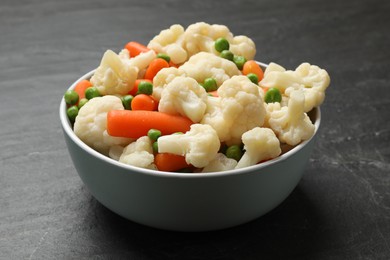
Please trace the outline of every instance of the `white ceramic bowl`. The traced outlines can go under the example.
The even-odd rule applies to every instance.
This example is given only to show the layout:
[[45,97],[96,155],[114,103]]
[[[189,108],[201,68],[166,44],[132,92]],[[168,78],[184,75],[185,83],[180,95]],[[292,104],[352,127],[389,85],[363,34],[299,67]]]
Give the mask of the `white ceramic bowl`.
[[[306,164],[313,148],[315,135],[281,156],[272,160],[253,166],[237,170],[211,173],[170,173],[138,168],[120,163],[95,151],[80,140],[74,133],[66,114],[66,105],[63,98],[60,105],[60,118],[67,146],[77,172],[88,189],[97,200],[109,209],[125,218],[144,225],[162,229],[180,231],[204,231],[228,228],[251,221],[261,216],[278,206],[293,190],[301,179]],[[320,126],[320,109],[316,108],[311,114],[315,121],[315,134]],[[73,89],[78,81],[91,78],[93,70],[72,84],[69,89]]]

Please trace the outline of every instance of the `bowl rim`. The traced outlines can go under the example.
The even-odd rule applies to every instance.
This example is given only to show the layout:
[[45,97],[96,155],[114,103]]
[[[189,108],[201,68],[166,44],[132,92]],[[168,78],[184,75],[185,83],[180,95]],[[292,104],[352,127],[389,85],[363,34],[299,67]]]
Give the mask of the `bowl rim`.
[[[62,96],[59,108],[60,121],[64,132],[74,143],[86,152],[97,158],[115,166],[129,171],[129,174],[133,174],[134,171],[139,172],[143,174],[161,177],[176,178],[210,178],[222,176],[227,176],[238,175],[253,172],[257,172],[257,174],[261,174],[261,169],[283,161],[287,159],[305,147],[316,135],[319,129],[321,120],[321,114],[320,107],[315,107],[315,117],[316,119],[314,123],[315,128],[314,133],[310,138],[302,142],[283,154],[277,157],[262,163],[238,169],[217,172],[195,173],[190,173],[170,172],[147,169],[125,164],[115,160],[95,150],[86,144],[77,137],[72,128],[69,120],[66,114],[66,106],[64,98]],[[95,69],[88,72],[72,83],[68,90],[73,89],[80,80],[88,79],[92,76],[96,69]],[[256,62],[262,66],[267,67],[267,65],[260,62]]]

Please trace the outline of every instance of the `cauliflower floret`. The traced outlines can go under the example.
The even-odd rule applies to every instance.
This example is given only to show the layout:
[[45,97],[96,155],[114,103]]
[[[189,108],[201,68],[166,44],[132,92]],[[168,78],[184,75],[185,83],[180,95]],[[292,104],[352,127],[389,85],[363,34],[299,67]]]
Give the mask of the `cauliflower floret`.
[[245,36],[239,36],[233,37],[233,35],[230,31],[225,25],[221,25],[215,24],[211,25],[204,22],[199,22],[189,26],[184,33],[183,47],[187,50],[188,58],[200,52],[204,52],[213,53],[215,56],[220,54],[215,50],[214,45],[215,40],[221,37],[225,38],[229,42],[230,46],[230,50],[235,54],[244,56],[248,60],[253,59],[256,53],[256,48],[254,42],[249,38]]
[[308,63],[303,63],[297,67],[295,71],[295,74],[302,78],[302,80],[306,88],[315,88],[320,91],[324,92],[326,90],[330,83],[330,78],[326,70],[322,69],[316,65],[312,65]]
[[214,129],[217,133],[221,141],[229,140],[230,139],[230,135],[229,130],[233,122],[225,120],[222,109],[221,101],[221,97],[208,96],[206,100],[206,102],[207,108],[204,116],[201,121],[202,124],[207,124],[213,127]]
[[229,50],[233,52],[236,55],[242,56],[246,58],[248,60],[253,60],[255,56],[256,52],[256,48],[255,44],[250,38],[246,36],[241,35],[239,36],[235,36],[231,42],[230,41],[230,46]]
[[237,165],[237,161],[233,159],[227,157],[222,153],[218,153],[216,157],[205,167],[203,168],[201,172],[214,172],[225,171],[234,169]]
[[84,143],[96,150],[106,155],[107,155],[111,146],[118,145],[124,146],[133,141],[133,139],[108,136],[106,125],[107,125],[107,113],[111,110],[124,110],[121,99],[115,96],[108,95],[101,97],[97,97],[90,100],[80,109],[74,125],[74,132]]
[[199,22],[191,25],[185,30],[181,25],[175,24],[168,29],[163,30],[149,42],[148,47],[149,48],[159,53],[165,53],[170,56],[173,63],[181,64],[188,60],[192,56],[200,52],[207,52],[219,56],[219,53],[215,50],[214,41],[221,37],[227,39],[230,45],[230,49],[234,54],[243,56],[248,60],[254,59],[256,52],[256,48],[254,42],[246,36],[241,35],[233,37],[233,35],[225,25],[221,25],[215,24],[211,25],[203,22]]
[[264,78],[259,82],[259,85],[266,88],[270,88],[272,87],[277,88],[281,91],[282,95],[285,91],[285,89],[294,84],[303,84],[303,82],[301,78],[292,71],[290,70],[286,70],[282,67],[274,63],[273,64],[267,67],[264,74]]
[[143,52],[136,56],[132,58],[130,58],[130,54],[128,50],[126,49],[122,49],[122,51],[117,55],[121,58],[122,62],[126,63],[128,67],[129,66],[132,66],[136,67],[139,71],[141,71],[147,68],[150,63],[156,58],[156,53],[152,50],[151,50],[147,52]]
[[96,70],[90,81],[99,91],[101,95],[116,95],[114,94],[124,95],[129,92],[132,88],[137,77],[138,73],[138,68],[129,64],[111,50],[107,50],[104,54],[99,67]]
[[208,103],[214,107],[208,107],[205,115],[202,120],[202,124],[210,124],[217,132],[221,142],[226,142],[229,144],[237,144],[241,143],[241,137],[243,133],[257,126],[262,126],[266,114],[263,100],[258,86],[250,81],[246,76],[235,76],[230,79],[225,81],[218,89],[219,100],[209,98]]
[[320,89],[312,88],[307,88],[306,89],[304,85],[296,84],[292,84],[290,87],[286,88],[286,89],[281,102],[283,106],[286,106],[288,103],[292,92],[299,90],[303,91],[305,98],[304,108],[304,112],[308,112],[314,108],[322,104],[325,98],[325,92],[318,90]]
[[157,169],[154,163],[154,157],[153,153],[152,144],[150,138],[145,136],[139,138],[134,142],[125,147],[119,159],[119,163],[120,162],[138,167],[150,169]]
[[265,71],[264,77],[259,84],[263,87],[276,87],[281,91],[286,98],[284,102],[288,101],[291,92],[300,88],[303,92],[305,97],[304,111],[307,112],[317,106],[321,105],[325,97],[325,92],[330,83],[330,78],[327,72],[315,65],[311,65],[308,63],[303,63],[297,67],[295,71],[287,70],[280,66],[272,62]]
[[268,75],[271,72],[275,71],[282,72],[286,71],[287,70],[283,67],[275,63],[271,62],[271,64],[270,62],[264,71],[264,77]]
[[200,52],[192,57],[178,69],[187,76],[194,78],[198,82],[203,82],[207,78],[215,78],[218,87],[225,81],[233,76],[237,75],[241,75],[241,73],[233,62],[215,55],[208,53],[204,52]]
[[130,58],[128,49],[124,49],[118,54],[108,49],[104,54],[99,67],[96,70],[91,79],[91,83],[98,89],[101,95],[125,95],[132,89],[140,71],[145,70],[152,60],[154,60],[156,56],[155,52],[152,50],[146,53],[142,53],[134,58]]
[[170,67],[168,68],[164,68],[159,71],[153,79],[153,91],[152,95],[155,99],[159,101],[161,97],[161,93],[168,83],[169,83],[174,79],[179,76],[185,76],[185,73],[181,71],[174,67]]
[[109,150],[108,156],[113,159],[117,161],[119,161],[119,159],[123,152],[124,148],[123,146],[117,145],[113,145],[115,146],[111,146]]
[[184,38],[183,45],[188,53],[189,57],[200,52],[207,52],[217,54],[217,52],[214,47],[214,41],[219,38],[222,37],[226,38],[228,41],[233,39],[233,35],[225,25],[221,25],[215,24],[211,25],[204,22],[197,22],[199,23],[192,24],[187,28],[184,34]]
[[170,153],[184,156],[187,163],[192,165],[198,168],[202,168],[209,164],[209,162],[213,160],[217,154],[219,150],[220,146],[220,142],[217,134],[211,126],[207,125],[197,124],[192,124],[190,130],[183,134],[175,134],[162,136],[157,140],[158,144],[158,153]]
[[269,126],[269,121],[271,117],[271,114],[275,111],[279,111],[281,108],[282,107],[286,106],[287,108],[287,102],[284,106],[283,101],[281,103],[277,102],[265,103],[265,106],[266,112],[263,127],[271,128],[270,124]]
[[197,81],[192,78],[186,77],[175,77],[164,89],[161,94],[161,97],[158,108],[159,111],[171,114],[179,114],[183,116],[188,117],[191,121],[196,123],[200,122],[203,117],[206,110],[206,99],[208,95],[204,88],[199,85]]
[[[326,70],[322,69],[315,65],[311,65],[308,63],[303,63],[295,69],[295,74],[302,78],[303,84],[300,88],[304,91],[305,99],[305,106],[304,111],[308,112],[312,109],[322,104],[325,98],[325,92],[330,83],[330,78]],[[290,94],[293,90],[286,89],[285,93],[287,97],[291,95]]]
[[245,152],[237,164],[236,169],[246,167],[257,164],[261,161],[271,159],[276,157],[280,155],[281,153],[280,143],[274,132],[268,128],[264,128],[256,127],[242,134],[242,140],[244,147]]
[[304,107],[305,97],[302,90],[296,90],[291,92],[289,101],[288,102],[288,106],[281,107],[279,103],[274,103],[273,105],[267,104],[268,119],[268,124],[277,135],[280,141],[288,144],[293,146],[296,145],[302,141],[310,138],[314,133],[315,128],[313,124],[308,116],[304,111]]
[[162,30],[159,35],[155,36],[148,44],[148,48],[152,49],[158,53],[166,53],[171,59],[172,63],[179,64],[184,63],[187,59],[187,52],[182,46],[182,41],[184,34],[184,29],[181,25],[175,24],[168,29]]

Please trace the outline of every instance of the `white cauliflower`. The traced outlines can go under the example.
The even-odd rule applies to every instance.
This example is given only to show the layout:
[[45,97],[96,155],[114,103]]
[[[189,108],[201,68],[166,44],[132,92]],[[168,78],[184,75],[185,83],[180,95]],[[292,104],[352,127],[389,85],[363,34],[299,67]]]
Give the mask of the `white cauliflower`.
[[281,153],[280,143],[274,132],[268,128],[256,127],[242,134],[242,140],[244,147],[245,152],[237,164],[236,169],[241,168],[247,167],[258,163],[264,160],[268,160],[276,157],[280,155]]
[[153,79],[153,91],[152,95],[155,99],[159,101],[161,97],[161,93],[168,83],[169,83],[174,79],[179,76],[185,76],[185,73],[181,71],[174,67],[170,67],[168,68],[164,68],[159,71]]
[[230,42],[229,40],[230,45],[230,49],[229,50],[233,52],[234,55],[244,56],[247,60],[253,60],[256,54],[256,48],[255,44],[250,38],[246,36],[241,35],[239,36],[235,36]]
[[330,78],[326,70],[322,69],[316,65],[312,65],[308,63],[303,63],[297,67],[295,71],[295,74],[302,78],[302,80],[306,88],[315,88],[320,91],[324,92],[326,90],[330,83]]
[[149,43],[147,47],[159,53],[166,53],[171,59],[172,63],[179,64],[184,63],[187,59],[187,52],[182,46],[182,40],[184,36],[184,29],[181,25],[175,24],[168,29],[162,30],[159,35],[155,36]]
[[207,52],[219,56],[219,53],[215,50],[214,43],[218,38],[222,37],[229,41],[231,51],[236,55],[244,56],[248,60],[254,59],[256,52],[256,48],[254,42],[246,36],[241,35],[235,37],[225,25],[221,25],[215,24],[211,25],[204,22],[200,22],[198,23],[192,24],[185,30],[181,25],[175,24],[168,29],[163,30],[148,43],[148,48],[149,48],[159,53],[165,53],[170,56],[171,60],[176,64],[181,64],[188,60],[192,56],[200,52]]
[[268,75],[271,72],[275,71],[282,72],[286,71],[287,70],[283,67],[273,62],[271,62],[271,64],[270,62],[264,71],[264,77]]
[[269,121],[271,117],[271,115],[274,111],[278,111],[281,110],[282,107],[287,107],[287,106],[288,101],[284,106],[283,102],[284,104],[283,100],[281,103],[277,102],[265,103],[266,113],[264,121],[263,127],[271,128],[270,124],[269,126]]
[[107,113],[111,110],[124,110],[121,99],[115,96],[108,95],[101,97],[97,97],[90,100],[80,109],[74,125],[74,132],[84,143],[103,154],[107,155],[111,146],[118,145],[124,146],[134,140],[129,138],[113,137],[107,134]]
[[229,140],[231,138],[230,135],[229,130],[233,123],[229,120],[228,122],[224,117],[224,115],[222,110],[221,99],[220,97],[208,96],[206,100],[207,108],[204,116],[202,120],[201,121],[202,124],[207,124],[213,127],[214,129],[217,133],[221,141]]
[[287,102],[291,92],[295,90],[300,89],[304,92],[305,98],[304,111],[307,112],[323,103],[325,96],[325,92],[330,83],[330,78],[327,72],[315,65],[311,65],[308,63],[303,63],[297,67],[295,71],[285,70],[282,66],[272,63],[265,70],[264,78],[260,81],[260,86],[265,87],[274,87],[279,89],[286,98]]
[[[311,65],[308,63],[303,63],[295,69],[295,74],[302,78],[303,84],[300,89],[304,90],[305,100],[305,106],[304,111],[308,112],[312,109],[322,104],[325,98],[325,92],[330,83],[330,78],[326,70],[322,69],[315,65]],[[291,95],[290,94],[293,90],[286,89],[285,93],[287,97]]]
[[117,161],[119,161],[119,159],[123,152],[124,148],[123,146],[118,145],[114,145],[109,148],[109,151],[108,156],[113,159]]
[[315,128],[313,124],[308,116],[304,111],[305,97],[302,90],[296,90],[291,92],[289,101],[288,102],[288,106],[281,107],[279,103],[268,104],[267,109],[268,117],[267,115],[268,124],[277,135],[280,141],[288,144],[293,146],[299,144],[301,141],[309,139],[314,133]]
[[245,36],[239,36],[233,37],[233,35],[230,31],[225,25],[221,25],[215,24],[211,25],[204,22],[201,22],[190,25],[184,32],[183,47],[187,50],[188,58],[200,52],[204,52],[213,53],[215,56],[220,54],[215,50],[214,43],[218,38],[223,37],[229,42],[230,46],[230,50],[235,54],[244,56],[248,60],[253,59],[256,53],[256,48],[254,42],[249,38]]
[[184,34],[184,38],[183,45],[188,53],[189,57],[200,52],[207,52],[211,53],[218,54],[214,47],[214,41],[221,37],[225,37],[228,41],[233,37],[231,32],[229,30],[225,25],[219,25],[217,24],[211,25],[204,22],[197,22],[199,23],[192,24],[187,28]]
[[156,53],[152,50],[151,50],[147,52],[142,52],[138,55],[132,58],[130,58],[130,54],[128,50],[126,49],[122,49],[122,50],[118,55],[127,66],[132,66],[136,67],[139,71],[141,71],[147,68],[150,63],[156,58]]
[[208,98],[208,106],[206,113],[201,122],[203,124],[210,124],[217,132],[221,142],[226,142],[229,144],[237,144],[241,143],[241,137],[243,133],[255,127],[263,125],[266,112],[263,100],[258,86],[250,81],[246,76],[235,76],[228,80],[227,80],[219,87],[218,92],[219,98]]
[[155,59],[156,55],[154,51],[143,53],[133,58],[130,58],[129,53],[127,49],[123,49],[119,54],[117,54],[111,50],[107,50],[104,54],[100,64],[91,79],[91,83],[98,89],[101,95],[125,95],[133,88],[135,81],[139,75],[139,72],[145,70],[151,61]]
[[99,67],[96,70],[90,81],[99,91],[101,95],[116,95],[114,94],[124,95],[128,93],[132,88],[137,77],[138,73],[138,68],[130,65],[126,62],[118,55],[111,50],[107,50],[104,54]]
[[270,88],[273,87],[279,89],[282,94],[284,93],[286,88],[287,88],[294,84],[303,84],[303,82],[301,78],[292,71],[290,70],[287,71],[282,67],[276,64],[272,63],[266,68],[264,75],[264,77],[259,83],[259,85],[266,88]]
[[158,110],[169,114],[179,114],[183,116],[188,117],[191,121],[196,123],[200,122],[203,117],[206,110],[206,103],[207,93],[203,87],[199,85],[197,81],[192,78],[188,77],[176,77],[164,88],[161,94],[161,98],[159,103]]
[[325,92],[318,90],[320,89],[314,88],[305,88],[304,85],[297,84],[293,84],[285,90],[283,97],[282,105],[284,106],[288,104],[290,97],[292,92],[298,90],[302,91],[305,97],[304,110],[304,112],[308,112],[314,108],[322,104],[325,98]]
[[209,162],[213,160],[217,154],[219,150],[220,146],[220,142],[217,134],[213,128],[208,125],[196,124],[192,124],[190,130],[183,134],[175,134],[162,136],[157,140],[158,144],[158,153],[170,153],[178,155],[184,156],[187,163],[192,165],[198,168],[202,168],[209,164]]
[[179,71],[180,71],[187,76],[194,78],[198,82],[203,82],[207,78],[215,78],[218,87],[225,81],[233,76],[237,75],[241,75],[241,73],[235,64],[231,61],[209,53],[201,52],[191,57],[186,63],[179,67]]
[[139,138],[134,142],[125,147],[119,159],[119,163],[120,162],[138,167],[142,168],[153,169],[157,169],[154,163],[154,157],[153,153],[152,144],[150,138],[145,136]]
[[201,172],[214,172],[225,171],[235,169],[235,168],[237,165],[237,161],[233,159],[227,157],[222,153],[218,153],[214,160],[210,161],[210,163],[203,168]]

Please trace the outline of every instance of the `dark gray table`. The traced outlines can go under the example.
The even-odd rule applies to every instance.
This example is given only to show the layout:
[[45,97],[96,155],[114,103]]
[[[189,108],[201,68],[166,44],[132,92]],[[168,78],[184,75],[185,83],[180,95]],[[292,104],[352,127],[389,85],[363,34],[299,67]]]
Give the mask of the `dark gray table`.
[[[385,0],[347,1],[330,0],[326,1],[295,0],[291,1],[131,1],[24,1],[2,0],[0,6],[0,259],[272,259],[390,259],[390,253],[390,33],[390,2]],[[253,222],[223,231],[200,233],[180,233],[157,230],[128,221],[107,210],[89,194],[73,167],[64,142],[58,116],[58,105],[65,90],[76,78],[97,66],[104,51],[109,48],[117,51],[128,41],[135,40],[145,43],[161,30],[177,22],[185,26],[198,21],[225,24],[236,34],[246,34],[256,42],[258,49],[257,59],[264,62],[274,61],[292,69],[305,60],[329,70],[332,81],[322,108],[323,120],[316,147],[303,178],[291,195],[276,209]]]

